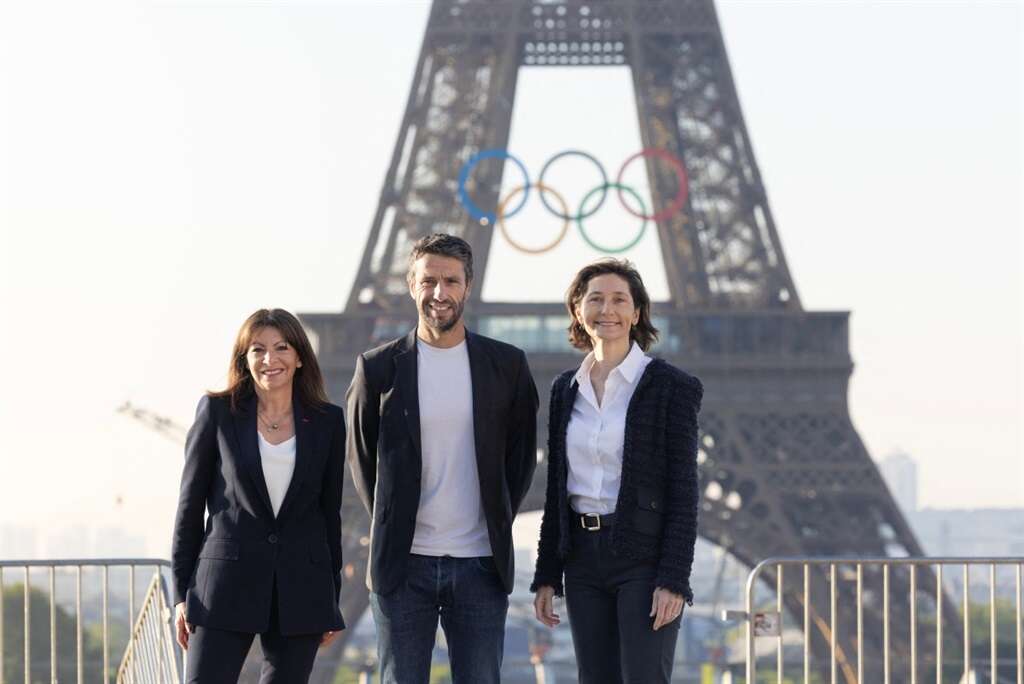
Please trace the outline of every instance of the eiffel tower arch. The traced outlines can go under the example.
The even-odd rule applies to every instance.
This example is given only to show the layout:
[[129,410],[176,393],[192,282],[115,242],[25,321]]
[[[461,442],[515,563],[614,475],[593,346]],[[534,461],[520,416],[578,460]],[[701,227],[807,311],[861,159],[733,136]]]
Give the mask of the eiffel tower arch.
[[[701,377],[705,386],[699,459],[703,492],[699,533],[749,565],[777,555],[922,555],[922,549],[891,496],[851,422],[846,398],[853,365],[848,348],[848,313],[804,311],[789,270],[746,129],[712,0],[434,0],[402,121],[356,278],[342,314],[303,314],[303,322],[314,334],[332,398],[344,397],[358,353],[408,331],[416,321],[405,279],[407,254],[414,240],[437,230],[463,236],[474,248],[477,284],[483,282],[494,229],[488,222],[474,219],[457,199],[460,169],[477,152],[507,145],[520,67],[627,65],[631,70],[643,147],[669,151],[684,162],[690,186],[684,210],[656,223],[671,298],[653,311],[663,337],[653,352]],[[484,302],[477,287],[465,312],[469,327],[526,349],[539,388],[546,388],[557,373],[580,362],[564,335],[568,320],[560,304]],[[348,481],[343,502],[345,573],[342,608],[351,625],[365,611],[368,519]],[[469,184],[475,204],[492,212],[497,204],[503,167],[499,163],[478,165]],[[678,191],[678,178],[668,165],[644,159],[655,212],[669,205]],[[907,611],[893,610],[892,647],[895,658],[909,649]],[[802,578],[787,577],[785,601],[791,615],[802,615]],[[840,618],[840,644],[847,660],[857,652],[854,624]],[[542,460],[525,510],[541,508],[546,469]],[[828,663],[827,647],[821,630],[811,640],[817,668]],[[863,645],[867,662],[880,662],[881,639],[867,637]],[[881,598],[865,606],[865,621],[882,620]],[[923,572],[918,591],[934,596],[934,580]],[[839,587],[840,601],[853,605],[853,587]],[[893,576],[892,595],[907,595],[906,587]],[[546,420],[541,415],[538,444],[546,445]],[[325,656],[340,658],[340,643]]]

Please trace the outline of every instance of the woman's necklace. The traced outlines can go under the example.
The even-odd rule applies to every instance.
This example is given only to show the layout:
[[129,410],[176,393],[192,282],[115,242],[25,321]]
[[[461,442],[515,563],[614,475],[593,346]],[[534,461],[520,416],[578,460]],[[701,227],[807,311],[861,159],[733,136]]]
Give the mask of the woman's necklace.
[[273,431],[278,431],[291,411],[287,411],[280,416],[276,421],[271,421],[258,411],[256,413],[266,428]]

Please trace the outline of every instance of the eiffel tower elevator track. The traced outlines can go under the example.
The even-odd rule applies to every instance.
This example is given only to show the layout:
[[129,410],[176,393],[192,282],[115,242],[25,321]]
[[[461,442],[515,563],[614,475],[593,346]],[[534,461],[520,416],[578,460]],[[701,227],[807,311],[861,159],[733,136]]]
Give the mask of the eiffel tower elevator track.
[[[342,314],[303,314],[303,323],[314,333],[332,398],[342,400],[359,353],[409,331],[416,322],[405,279],[407,253],[414,240],[433,231],[458,234],[473,246],[476,263],[474,295],[465,311],[469,328],[525,348],[542,397],[538,445],[546,445],[546,390],[557,373],[580,362],[566,340],[567,317],[561,305],[480,301],[494,227],[471,217],[457,199],[459,169],[480,150],[507,147],[519,67],[616,65],[631,68],[643,147],[665,149],[684,161],[690,190],[683,211],[656,223],[671,299],[654,307],[655,323],[663,334],[653,353],[701,377],[705,387],[699,460],[703,492],[699,533],[749,566],[769,556],[845,555],[849,556],[924,555],[850,421],[846,395],[853,365],[848,349],[848,312],[805,312],[787,266],[746,129],[712,0],[434,0],[404,115],[357,276]],[[368,605],[364,581],[369,519],[347,481],[343,505],[345,576],[342,611],[352,626]],[[494,209],[501,184],[502,163],[480,163],[469,187],[477,206]],[[679,187],[674,170],[648,157],[646,169],[656,211],[669,204]],[[881,598],[865,604],[865,622],[880,625],[864,642],[865,662],[881,662]],[[907,653],[909,613],[895,606],[891,614],[893,658]],[[790,616],[803,616],[802,578],[786,575],[785,602]],[[848,660],[857,652],[851,610],[839,619],[840,647]],[[546,470],[542,460],[524,510],[541,509]],[[815,667],[826,667],[828,655],[824,626],[811,637]],[[934,597],[934,579],[928,571],[917,582],[921,598]],[[839,590],[840,602],[853,606],[854,590],[848,581]],[[893,577],[892,594],[906,596],[909,590]],[[320,658],[340,660],[341,642]],[[826,577],[814,578],[824,597]],[[813,605],[828,606],[819,595]]]

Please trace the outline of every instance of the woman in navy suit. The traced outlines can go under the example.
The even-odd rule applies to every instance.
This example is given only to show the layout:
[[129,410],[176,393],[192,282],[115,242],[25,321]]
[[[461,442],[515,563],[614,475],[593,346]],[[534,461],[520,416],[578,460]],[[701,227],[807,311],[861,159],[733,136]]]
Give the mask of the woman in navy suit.
[[264,656],[260,684],[307,683],[318,647],[329,642],[345,626],[339,607],[341,583],[341,507],[345,434],[342,409],[327,401],[322,375],[308,339],[299,321],[288,311],[260,309],[246,320],[235,339],[226,390],[202,397],[188,435],[172,548],[177,640],[188,651],[187,684],[220,684],[237,681],[254,636],[259,633]]
[[689,580],[697,531],[697,416],[702,396],[701,381],[668,363],[646,355],[658,332],[650,320],[650,299],[639,274],[629,262],[606,258],[582,268],[571,284],[565,301],[571,318],[570,343],[588,353],[579,367],[564,372],[553,382],[549,417],[548,482],[533,589],[537,619],[552,628],[560,621],[552,606],[555,594],[566,597],[581,684],[669,684],[683,603],[693,603]]

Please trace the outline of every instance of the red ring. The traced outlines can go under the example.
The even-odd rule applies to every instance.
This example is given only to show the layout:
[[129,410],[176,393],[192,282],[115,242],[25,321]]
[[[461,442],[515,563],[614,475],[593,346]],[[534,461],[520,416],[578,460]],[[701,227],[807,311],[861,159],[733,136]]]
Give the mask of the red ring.
[[636,217],[656,221],[661,221],[673,215],[681,210],[688,197],[688,178],[683,163],[675,156],[665,150],[657,148],[646,148],[626,159],[620,168],[615,182],[621,186],[626,168],[631,162],[641,157],[655,157],[663,160],[675,169],[679,182],[678,192],[669,205],[662,210],[652,215],[647,215],[633,211],[623,199],[621,187],[617,191],[620,202],[628,213]]

